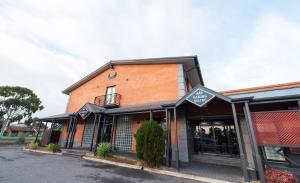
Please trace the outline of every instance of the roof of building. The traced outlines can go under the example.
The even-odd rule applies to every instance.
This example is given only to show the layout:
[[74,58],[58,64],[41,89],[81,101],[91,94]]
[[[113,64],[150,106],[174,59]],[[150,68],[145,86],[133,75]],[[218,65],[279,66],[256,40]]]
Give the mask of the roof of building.
[[87,103],[82,107],[86,107],[89,112],[95,113],[99,113],[105,111],[105,108],[99,106],[91,103]]
[[[92,113],[96,113],[115,114],[128,113],[135,112],[150,111],[160,110],[164,108],[161,106],[169,105],[173,105],[177,102],[175,101],[162,101],[164,102],[159,102],[143,104],[126,106],[122,107],[107,109],[90,103],[86,103],[83,107],[85,106],[91,114]],[[50,122],[59,122],[56,120],[60,120],[71,119],[69,118],[73,115],[77,115],[80,110],[81,108],[78,111],[78,112],[70,113],[66,113],[50,116],[42,118],[39,118],[39,121]]]
[[46,121],[51,122],[53,120],[58,120],[69,119],[70,117],[73,113],[61,113],[63,114],[59,114],[46,117],[37,119],[40,121]]
[[93,72],[89,74],[69,87],[62,91],[64,94],[68,94],[73,90],[77,88],[88,81],[92,79],[101,73],[115,65],[120,65],[141,64],[161,64],[180,63],[185,64],[188,68],[190,72],[190,73],[195,74],[199,77],[195,78],[196,77],[190,78],[201,84],[204,85],[204,83],[200,69],[200,68],[197,56],[182,56],[178,57],[170,57],[154,58],[140,59],[120,60],[112,60],[102,66]]
[[116,114],[123,113],[138,112],[142,111],[159,110],[164,108],[161,106],[168,105],[173,105],[177,102],[175,101],[162,101],[164,102],[148,103],[149,104],[136,105],[126,106],[117,108],[109,109],[105,110],[105,113],[108,114]]
[[232,90],[222,91],[221,93],[224,95],[232,95],[245,93],[249,93],[265,91],[281,89],[291,88],[300,87],[300,81],[297,82],[283,83],[280,84],[268,85],[256,87],[245,88]]
[[22,125],[11,125],[8,127],[6,128],[12,131],[17,131],[28,132],[33,131],[35,130],[31,127],[26,126]]
[[271,85],[257,87],[247,88],[242,89],[225,91],[221,92],[222,94],[227,96],[233,99],[237,98],[241,98],[252,97],[255,99],[271,98],[278,97],[282,97],[295,96],[300,95],[300,82],[293,82],[291,83],[287,83]]

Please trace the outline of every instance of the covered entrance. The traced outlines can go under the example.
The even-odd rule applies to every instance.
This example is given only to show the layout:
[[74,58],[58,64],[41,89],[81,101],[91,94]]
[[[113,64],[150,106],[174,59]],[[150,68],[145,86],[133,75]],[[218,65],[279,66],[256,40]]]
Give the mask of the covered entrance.
[[237,139],[233,119],[217,119],[213,120],[198,120],[188,121],[192,131],[192,137],[194,149],[194,154],[202,154],[204,153],[220,155],[229,155],[235,157],[239,156],[239,151]]
[[195,164],[199,164],[224,165],[232,167],[240,167],[246,180],[248,176],[246,162],[244,153],[241,133],[240,118],[244,113],[232,103],[231,99],[203,86],[199,85],[177,102],[175,106],[177,111],[184,111],[186,116],[187,132],[189,159],[190,163]]

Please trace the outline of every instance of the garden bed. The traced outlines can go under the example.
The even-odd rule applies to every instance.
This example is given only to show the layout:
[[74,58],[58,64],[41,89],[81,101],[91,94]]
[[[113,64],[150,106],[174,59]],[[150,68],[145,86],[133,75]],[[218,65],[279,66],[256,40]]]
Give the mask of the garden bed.
[[132,165],[138,166],[141,168],[139,169],[150,168],[154,168],[160,170],[176,171],[175,170],[175,169],[167,167],[163,165],[162,165],[159,167],[150,167],[148,166],[143,162],[139,160],[135,160],[124,157],[118,156],[110,155],[104,158],[101,158],[98,156],[90,154],[87,154],[86,157],[90,157],[90,158],[102,160],[114,162],[118,163],[122,163]]
[[45,147],[39,147],[36,149],[30,149],[26,147],[22,148],[26,151],[33,152],[41,153],[46,154],[58,155],[62,155],[62,153],[60,152],[53,152],[49,150]]
[[24,147],[24,151],[25,150],[33,152],[39,152],[49,154],[57,154],[62,155],[61,150],[58,144],[51,143],[46,146],[48,147],[44,147],[38,146],[38,143],[32,143],[28,144],[28,145]]

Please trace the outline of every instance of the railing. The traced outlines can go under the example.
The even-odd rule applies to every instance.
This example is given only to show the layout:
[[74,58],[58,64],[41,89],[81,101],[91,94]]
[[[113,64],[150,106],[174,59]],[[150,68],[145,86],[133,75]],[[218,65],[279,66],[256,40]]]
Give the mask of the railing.
[[113,107],[118,107],[120,104],[121,95],[116,93],[112,94],[111,94],[99,96],[95,97],[94,104],[99,106],[108,108]]

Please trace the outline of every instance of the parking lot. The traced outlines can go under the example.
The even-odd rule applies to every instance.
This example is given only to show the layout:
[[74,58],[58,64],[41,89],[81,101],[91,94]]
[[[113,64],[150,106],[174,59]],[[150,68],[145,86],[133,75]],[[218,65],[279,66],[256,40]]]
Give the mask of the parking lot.
[[87,161],[80,158],[54,155],[47,155],[23,151],[22,146],[11,145],[11,146],[5,145],[7,146],[0,146],[0,182],[3,183],[83,183],[81,182],[90,183],[136,183],[168,182],[172,183],[197,182],[168,176],[145,172],[146,171],[136,170]]

